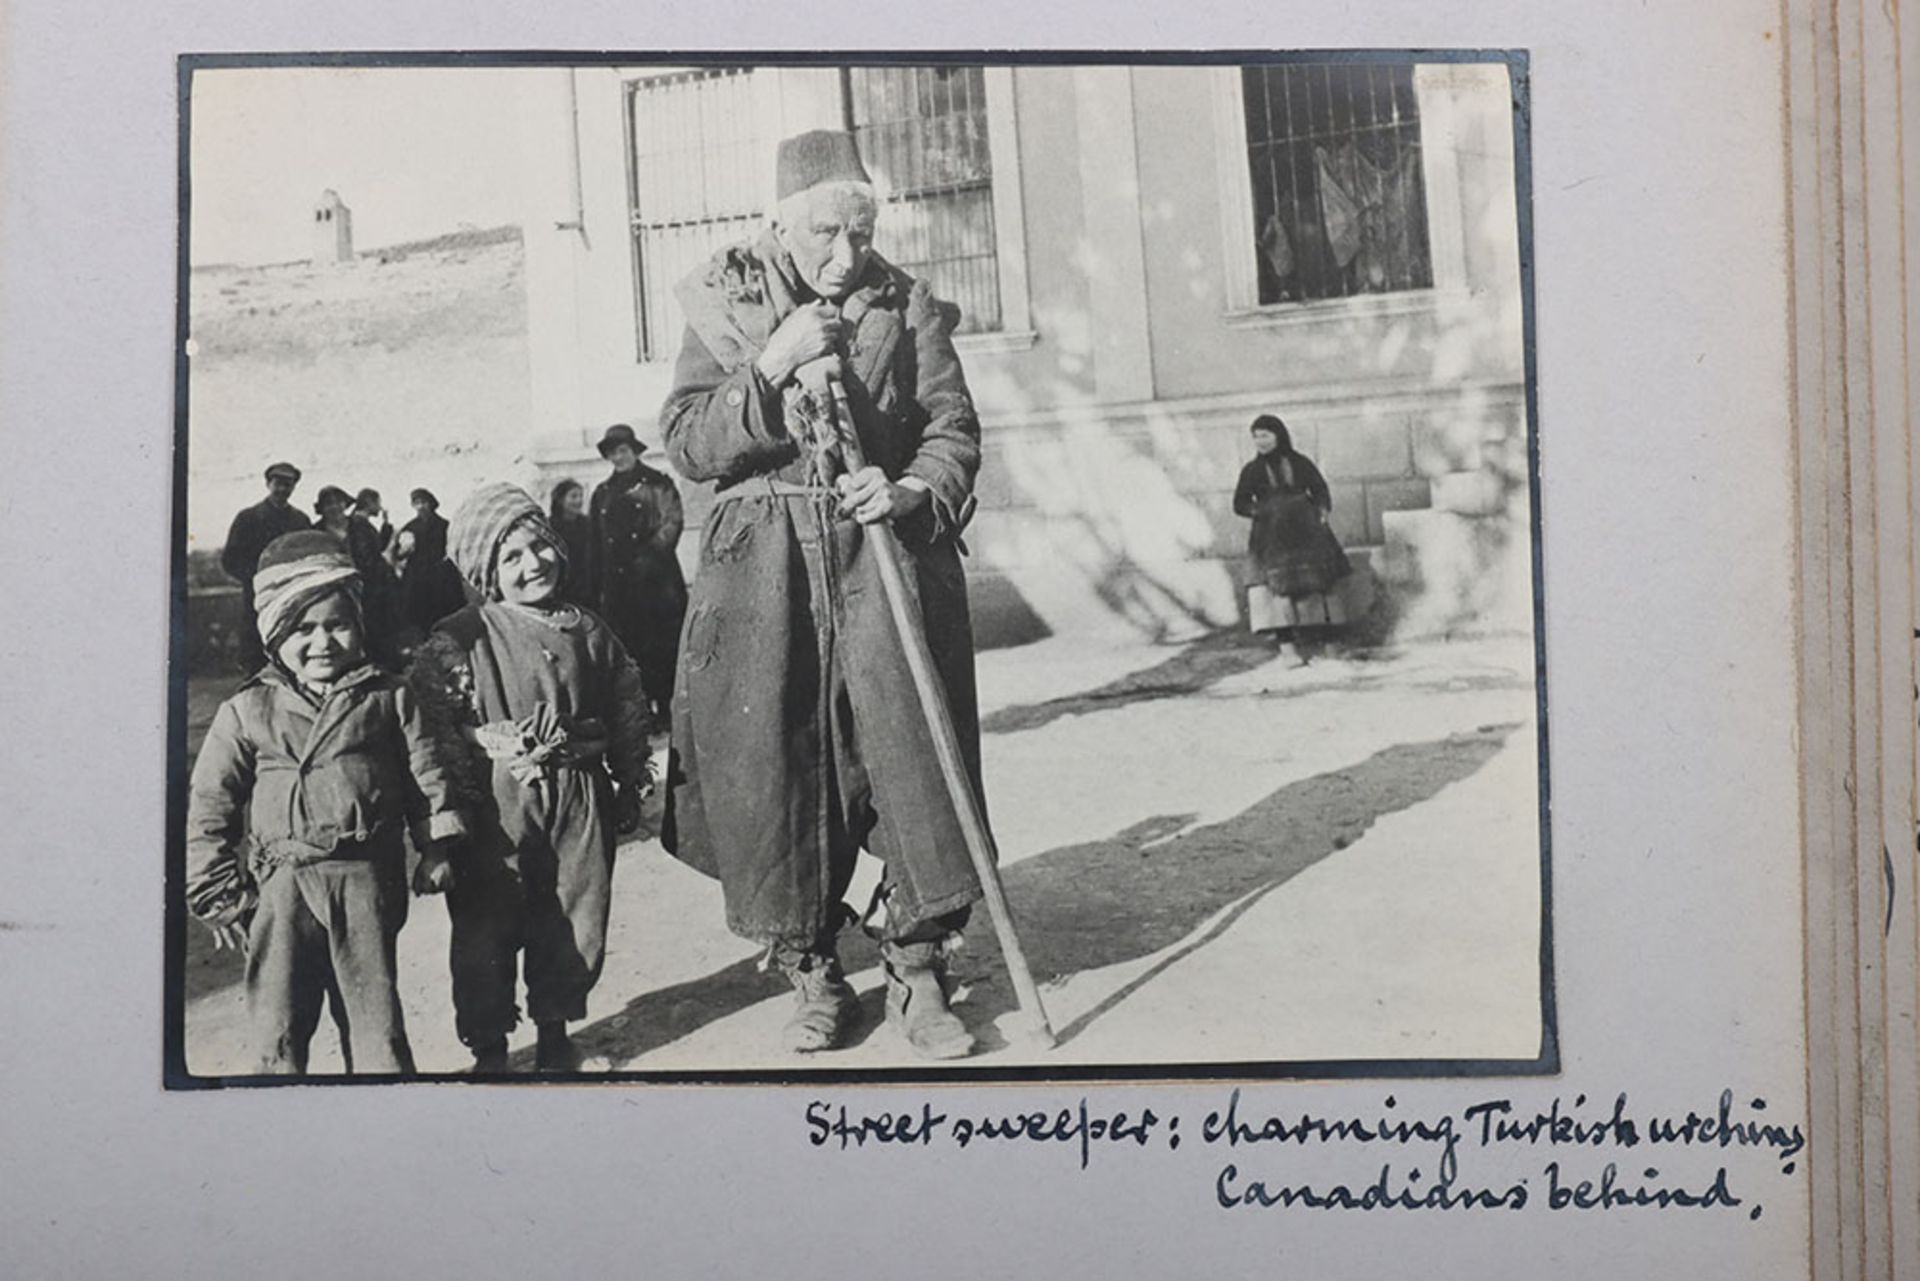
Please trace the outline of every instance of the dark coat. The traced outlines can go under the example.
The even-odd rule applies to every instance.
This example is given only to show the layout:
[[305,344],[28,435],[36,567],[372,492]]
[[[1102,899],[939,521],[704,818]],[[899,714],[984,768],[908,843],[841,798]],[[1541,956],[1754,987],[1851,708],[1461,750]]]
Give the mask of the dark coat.
[[423,712],[416,694],[401,680],[368,664],[336,683],[317,704],[276,668],[267,667],[241,686],[217,711],[194,765],[189,788],[185,893],[195,914],[213,919],[234,902],[250,874],[256,879],[269,864],[320,862],[346,846],[358,857],[382,853],[404,859],[403,825],[411,824],[418,844],[466,832],[455,773],[459,748]]
[[665,704],[673,687],[679,637],[687,609],[688,591],[676,550],[685,525],[682,501],[673,481],[664,473],[643,464],[626,473],[617,472],[595,488],[591,501],[590,571],[597,599],[593,606],[612,627],[638,663],[649,697]]
[[400,572],[398,590],[400,613],[404,623],[423,634],[431,631],[440,619],[464,607],[468,603],[458,572],[447,556],[448,522],[435,511],[414,518],[401,528],[401,534],[411,536],[412,548]]
[[283,534],[311,528],[309,517],[289,504],[283,506],[265,499],[238,512],[231,524],[220,558],[224,571],[240,584],[247,623],[240,640],[241,662],[250,671],[266,660],[262,643],[257,633],[254,579],[261,554],[272,541]]
[[272,541],[285,533],[306,530],[312,525],[308,517],[290,504],[281,505],[265,499],[236,513],[220,556],[223,569],[246,589],[250,601],[253,581],[261,554]]
[[550,522],[565,544],[567,564],[562,587],[562,598],[579,607],[599,611],[600,607],[594,584],[593,532],[591,519],[586,515],[569,515],[557,511],[550,513]]
[[[810,297],[771,237],[724,251],[679,288],[689,325],[661,422],[666,449],[682,476],[720,483],[720,498],[706,524],[683,642],[674,704],[667,839],[677,857],[722,880],[730,929],[758,939],[809,937],[831,926],[855,849],[863,843],[888,863],[891,922],[896,933],[970,905],[980,891],[893,626],[864,527],[835,513],[832,500],[772,490],[768,478],[796,486],[808,481],[808,460],[787,432],[781,396],[751,363],[781,319]],[[931,501],[899,528],[929,642],[976,793],[980,792],[978,715],[965,582],[956,544],[980,461],[979,424],[951,338],[951,322],[926,286],[876,258],[842,310],[850,326],[847,390],[863,449],[889,476],[917,476],[931,489]],[[846,802],[853,776],[871,790],[858,806]]]
[[401,607],[398,578],[382,551],[382,542],[378,528],[365,516],[351,513],[347,516],[344,533],[340,533],[362,581],[362,607],[368,650],[375,660],[389,666],[398,666],[398,634],[401,624]]
[[1284,596],[1311,595],[1326,591],[1350,572],[1350,564],[1324,519],[1331,509],[1331,490],[1313,462],[1298,451],[1257,456],[1243,467],[1234,495],[1233,511],[1252,520],[1248,551],[1259,577],[1275,592]]
[[401,532],[413,536],[413,549],[409,563],[442,561],[447,559],[449,522],[435,511],[429,511],[417,516],[402,527]]

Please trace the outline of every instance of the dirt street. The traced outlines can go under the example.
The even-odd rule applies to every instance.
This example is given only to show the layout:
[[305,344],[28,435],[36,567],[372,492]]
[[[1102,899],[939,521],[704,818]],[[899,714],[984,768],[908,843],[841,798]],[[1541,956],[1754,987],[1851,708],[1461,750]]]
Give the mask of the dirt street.
[[[1538,960],[1541,882],[1532,652],[1520,639],[1408,645],[1285,669],[1259,641],[1222,635],[1182,647],[1097,646],[1056,639],[981,655],[987,786],[1008,892],[1061,1044],[1042,1052],[1019,1037],[1012,992],[982,912],[956,965],[967,987],[958,1008],[983,1041],[977,1067],[1533,1057],[1540,1046]],[[760,971],[756,947],[724,931],[719,888],[645,839],[620,849],[607,969],[577,1034],[590,1071],[909,1068],[917,1064],[881,1018],[883,985],[872,945],[849,936],[843,954],[866,1016],[847,1050],[803,1059],[777,1049],[792,997],[779,975]],[[418,899],[401,939],[402,993],[421,1070],[461,1071],[469,1060],[452,1033],[443,903]],[[210,950],[204,930],[190,928],[186,971],[189,1066],[199,1074],[248,1071],[237,961]],[[189,702],[193,744],[231,682],[194,681]],[[336,1037],[324,1022],[315,1047],[315,1071],[339,1071]],[[515,1038],[516,1063],[530,1068],[530,1025]],[[872,873],[865,868],[850,897],[863,904]]]

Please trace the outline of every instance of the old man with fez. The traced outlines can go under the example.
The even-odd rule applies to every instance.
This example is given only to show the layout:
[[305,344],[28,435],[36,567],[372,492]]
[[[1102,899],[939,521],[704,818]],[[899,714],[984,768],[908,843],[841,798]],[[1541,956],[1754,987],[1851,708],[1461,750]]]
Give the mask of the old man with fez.
[[220,558],[223,570],[241,585],[245,622],[240,639],[240,662],[249,673],[265,665],[266,657],[258,632],[254,585],[259,560],[266,547],[282,534],[310,528],[310,519],[290,502],[303,473],[288,462],[277,462],[266,468],[267,495],[259,502],[241,510],[232,521]]
[[[835,934],[856,913],[843,903],[862,846],[885,862],[879,889],[860,919],[881,942],[889,1019],[921,1057],[956,1058],[973,1050],[973,1035],[950,1008],[945,959],[980,892],[882,589],[868,526],[890,522],[906,550],[907,570],[976,794],[980,793],[978,717],[965,584],[957,547],[980,459],[978,421],[951,338],[951,309],[872,249],[877,199],[850,134],[820,130],[784,140],[777,153],[777,214],[757,240],[725,249],[677,288],[688,325],[662,421],[666,450],[684,477],[717,483],[683,637],[673,719],[667,840],[678,857],[722,880],[729,928],[764,943],[799,995],[783,1039],[796,1052],[828,1050],[845,1043],[859,1007],[837,961]],[[836,399],[850,416],[868,465],[851,469],[831,429]]]

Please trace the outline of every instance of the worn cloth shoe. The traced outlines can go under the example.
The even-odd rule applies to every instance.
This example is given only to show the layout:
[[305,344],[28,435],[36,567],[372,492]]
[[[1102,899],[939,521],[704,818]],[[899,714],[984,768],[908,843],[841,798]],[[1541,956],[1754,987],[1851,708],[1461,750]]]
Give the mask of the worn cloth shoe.
[[776,950],[776,961],[796,990],[797,1008],[783,1029],[782,1040],[788,1051],[810,1053],[841,1048],[852,1028],[859,1008],[856,993],[844,978],[836,955],[816,951],[796,952]]
[[508,1041],[503,1037],[496,1040],[471,1047],[474,1061],[471,1071],[476,1075],[490,1075],[506,1073],[509,1069]]
[[536,1070],[543,1072],[571,1072],[579,1070],[579,1056],[564,1022],[538,1024],[535,1057]]
[[884,943],[881,950],[887,989],[886,1016],[920,1057],[931,1059],[953,1059],[967,1056],[975,1049],[976,1039],[950,1007],[943,943],[936,941],[910,944]]

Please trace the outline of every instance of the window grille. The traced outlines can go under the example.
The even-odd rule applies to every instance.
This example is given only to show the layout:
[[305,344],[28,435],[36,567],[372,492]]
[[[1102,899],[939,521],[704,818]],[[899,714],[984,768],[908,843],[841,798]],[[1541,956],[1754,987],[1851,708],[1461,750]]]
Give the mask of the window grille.
[[628,86],[628,125],[631,142],[630,201],[634,242],[640,359],[671,360],[677,352],[683,321],[673,290],[678,282],[728,243],[751,238],[762,220],[772,149],[757,127],[750,67],[706,68],[633,81]]
[[958,304],[962,316],[959,333],[999,329],[1001,320],[984,69],[977,66],[898,67],[851,67],[842,76],[845,118],[865,162],[887,194],[877,236],[879,251],[902,269],[927,282],[936,297]]
[[1432,284],[1420,142],[1420,123],[1412,67],[1361,63],[1245,67],[1242,71],[1258,274],[1258,302],[1262,305],[1424,289]]
[[[876,237],[879,252],[961,309],[960,333],[998,329],[1001,324],[984,68],[946,66],[851,68],[840,74],[841,116],[885,195]],[[754,237],[768,215],[775,140],[756,110],[752,68],[727,66],[652,76],[628,82],[627,105],[631,160],[629,172],[639,359],[670,360],[677,354],[683,320],[672,288],[722,246]]]

